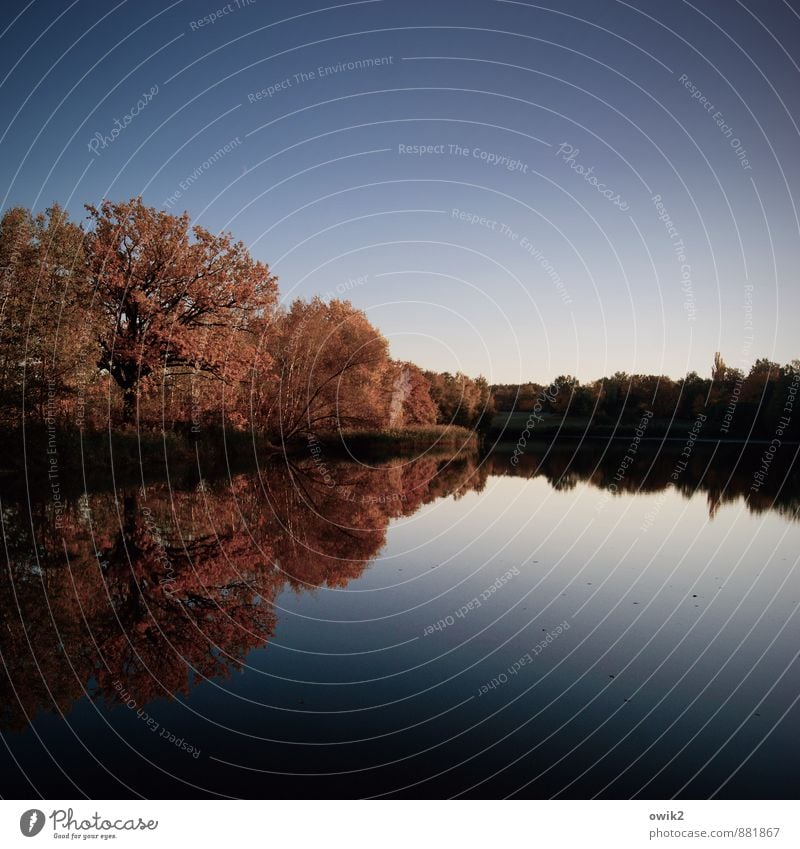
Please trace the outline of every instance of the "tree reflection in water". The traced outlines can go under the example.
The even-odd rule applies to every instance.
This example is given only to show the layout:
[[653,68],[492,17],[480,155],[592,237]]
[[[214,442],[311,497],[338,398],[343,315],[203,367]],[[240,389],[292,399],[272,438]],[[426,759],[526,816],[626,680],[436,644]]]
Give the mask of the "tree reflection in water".
[[[620,493],[657,492],[672,486],[687,497],[704,492],[712,519],[720,504],[745,497],[750,511],[775,510],[790,518],[798,517],[800,482],[795,468],[777,470],[757,493],[750,489],[764,446],[696,446],[678,482],[671,478],[681,447],[642,446],[620,482],[613,479],[628,443],[531,445],[515,468],[506,454],[392,461],[371,467],[350,463],[281,462],[222,482],[203,481],[189,489],[161,483],[138,490],[88,494],[69,501],[58,517],[52,502],[2,499],[2,520],[8,572],[0,584],[1,728],[21,729],[42,710],[64,712],[85,694],[112,704],[120,698],[115,680],[142,706],[159,697],[187,694],[198,681],[225,676],[242,665],[250,650],[267,645],[276,625],[274,600],[286,588],[302,593],[320,587],[343,587],[359,576],[384,547],[389,520],[410,515],[434,499],[482,490],[489,475],[543,476],[556,489],[574,488],[580,481],[603,490],[613,481]],[[784,446],[793,458],[797,446]]]
[[282,463],[217,484],[203,481],[191,490],[177,490],[165,483],[125,492],[91,494],[70,502],[57,518],[53,503],[2,502],[8,572],[0,584],[0,648],[3,664],[0,685],[3,728],[22,728],[44,708],[64,712],[85,693],[112,703],[120,698],[114,681],[124,681],[126,693],[142,706],[155,698],[187,693],[198,681],[223,676],[240,667],[250,650],[266,645],[276,625],[273,603],[282,590],[308,591],[318,587],[342,587],[359,576],[384,545],[390,519],[414,513],[420,506],[444,495],[458,496],[485,483],[485,475],[474,456],[445,459],[426,457],[412,461],[394,461],[371,468],[355,464],[329,464],[325,473],[314,462]]

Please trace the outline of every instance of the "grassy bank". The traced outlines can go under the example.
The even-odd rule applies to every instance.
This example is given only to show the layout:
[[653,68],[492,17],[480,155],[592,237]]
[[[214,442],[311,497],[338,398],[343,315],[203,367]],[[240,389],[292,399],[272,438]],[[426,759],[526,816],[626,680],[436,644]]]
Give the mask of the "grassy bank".
[[28,427],[24,434],[19,430],[0,432],[0,482],[5,489],[28,488],[34,493],[56,486],[67,496],[88,490],[103,490],[174,478],[184,484],[199,480],[201,469],[203,477],[221,477],[232,471],[243,471],[253,467],[257,451],[259,457],[270,455],[273,450],[267,437],[244,432],[210,429],[195,435],[185,435],[169,432],[122,430],[111,432],[82,432],[71,429],[48,430],[44,428]]
[[[197,434],[168,432],[124,430],[88,433],[70,429],[48,430],[42,427],[28,427],[24,433],[19,430],[0,432],[0,485],[6,490],[45,492],[55,485],[64,495],[76,495],[86,490],[105,490],[174,478],[180,485],[190,485],[201,477],[218,478],[234,472],[247,471],[283,451],[267,435],[245,431],[206,429]],[[428,426],[376,432],[355,430],[318,436],[317,442],[331,457],[388,457],[395,454],[446,453],[477,449],[478,441],[474,432],[461,427]],[[308,456],[309,443],[306,437],[285,445],[286,454],[301,459]]]
[[[488,435],[490,443],[516,443],[527,429],[529,433],[525,435],[526,440],[535,439],[548,440],[556,438],[626,438],[634,436],[642,421],[642,416],[627,417],[622,422],[617,422],[578,416],[563,417],[557,414],[543,413],[540,419],[532,419],[533,413],[516,411],[511,413],[500,413],[493,417]],[[652,417],[648,419],[643,434],[644,438],[664,438],[685,440],[698,419],[674,419]],[[698,429],[698,438],[733,442],[742,441],[742,434],[724,434],[719,427],[710,421]],[[750,438],[756,440],[764,435],[759,433]]]
[[327,451],[333,454],[345,454],[350,453],[358,457],[368,456],[372,457],[396,453],[418,453],[424,451],[445,452],[455,452],[461,450],[478,450],[478,438],[475,432],[464,427],[440,425],[428,425],[380,431],[358,430],[346,430],[339,433],[320,436],[317,441]]

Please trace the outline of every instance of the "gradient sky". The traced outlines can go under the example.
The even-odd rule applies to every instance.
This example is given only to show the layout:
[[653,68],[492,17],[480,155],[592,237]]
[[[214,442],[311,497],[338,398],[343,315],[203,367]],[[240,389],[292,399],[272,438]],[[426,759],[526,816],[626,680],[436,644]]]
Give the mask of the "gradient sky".
[[[18,204],[40,210],[57,200],[82,219],[83,204],[142,195],[148,204],[188,213],[207,228],[231,230],[279,275],[282,297],[345,294],[390,338],[393,355],[430,368],[486,375],[492,382],[543,381],[565,372],[589,380],[615,371],[708,374],[714,351],[721,350],[729,363],[746,367],[759,355],[786,362],[800,354],[796,331],[800,229],[794,196],[800,184],[798,117],[800,113],[800,16],[788,2],[624,2],[573,0],[543,4],[486,0],[374,0],[336,5],[310,2],[104,2],[4,2],[0,34],[0,183],[2,210]],[[319,75],[318,68],[382,57],[380,66]],[[572,166],[587,168],[619,199],[616,206]],[[112,141],[115,119],[124,122],[145,92],[156,92]],[[424,157],[402,152],[401,145],[443,145]],[[659,194],[675,228],[670,234],[652,199]],[[480,156],[516,160],[513,171]],[[744,325],[747,299],[752,300],[752,332]],[[198,27],[198,20],[224,9],[218,20]]]

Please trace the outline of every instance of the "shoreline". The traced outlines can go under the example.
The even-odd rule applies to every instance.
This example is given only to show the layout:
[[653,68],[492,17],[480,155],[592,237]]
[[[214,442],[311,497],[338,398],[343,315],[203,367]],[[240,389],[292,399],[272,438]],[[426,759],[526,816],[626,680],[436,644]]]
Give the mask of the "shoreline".
[[[634,433],[617,435],[561,433],[556,432],[535,437],[529,442],[534,443],[545,443],[566,440],[575,441],[579,440],[606,441],[630,441],[635,435]],[[711,444],[770,445],[771,439],[764,437],[750,439],[739,437],[725,438],[721,437],[717,439],[709,438],[698,438],[692,441],[696,443]],[[663,442],[686,443],[686,437],[671,436],[657,437],[638,437],[638,442],[665,443]],[[504,447],[513,448],[518,443],[501,439],[491,443],[492,451]],[[795,445],[800,446],[800,440],[782,440],[781,445]]]

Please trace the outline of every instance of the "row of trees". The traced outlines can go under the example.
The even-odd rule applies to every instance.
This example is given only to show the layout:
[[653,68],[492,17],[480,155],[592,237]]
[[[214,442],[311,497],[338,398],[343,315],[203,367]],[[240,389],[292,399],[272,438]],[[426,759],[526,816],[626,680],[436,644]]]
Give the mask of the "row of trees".
[[198,430],[209,424],[255,428],[286,439],[337,428],[397,428],[454,421],[469,426],[475,423],[488,396],[488,387],[463,376],[424,374],[415,365],[391,360],[386,339],[347,301],[298,300],[281,308],[276,277],[228,234],[214,234],[182,217],[149,208],[139,199],[88,207],[89,228],[78,226],[57,206],[38,216],[18,207],[7,212],[0,222],[0,420],[7,428],[25,420],[72,423],[94,429],[115,424]]
[[682,422],[704,414],[707,418],[706,432],[713,429],[716,435],[735,436],[769,435],[780,426],[781,418],[788,415],[788,421],[784,431],[795,435],[800,434],[800,400],[795,404],[800,378],[800,359],[782,366],[767,359],[758,359],[747,372],[727,365],[717,352],[709,377],[702,377],[693,371],[678,380],[662,375],[627,374],[623,371],[585,384],[570,375],[559,376],[549,388],[534,383],[491,386],[492,403],[498,412],[529,412],[538,404],[543,412],[562,417],[578,417],[602,424],[627,423],[638,420],[645,411],[652,411],[656,418]]
[[430,385],[430,393],[436,404],[438,411],[438,420],[441,424],[450,422],[468,428],[479,428],[485,426],[495,411],[489,385],[483,376],[473,379],[459,372],[455,375],[426,371],[425,376]]
[[758,359],[747,374],[716,357],[710,378],[692,372],[677,381],[665,376],[618,373],[586,384],[569,375],[558,376],[547,398],[539,384],[489,386],[483,378],[421,371],[415,364],[392,361],[385,337],[348,301],[299,300],[280,306],[276,276],[228,234],[215,234],[180,217],[147,207],[138,199],[87,207],[89,227],[78,226],[57,205],[39,216],[16,207],[0,219],[0,425],[14,427],[24,420],[71,423],[94,429],[119,424],[196,431],[213,424],[260,430],[283,440],[337,428],[380,429],[451,423],[471,428],[487,427],[495,412],[542,410],[560,416],[586,417],[603,424],[629,420],[649,409],[659,418],[689,419],[702,412],[727,435],[745,435],[773,430],[791,392],[800,361],[785,366]]

